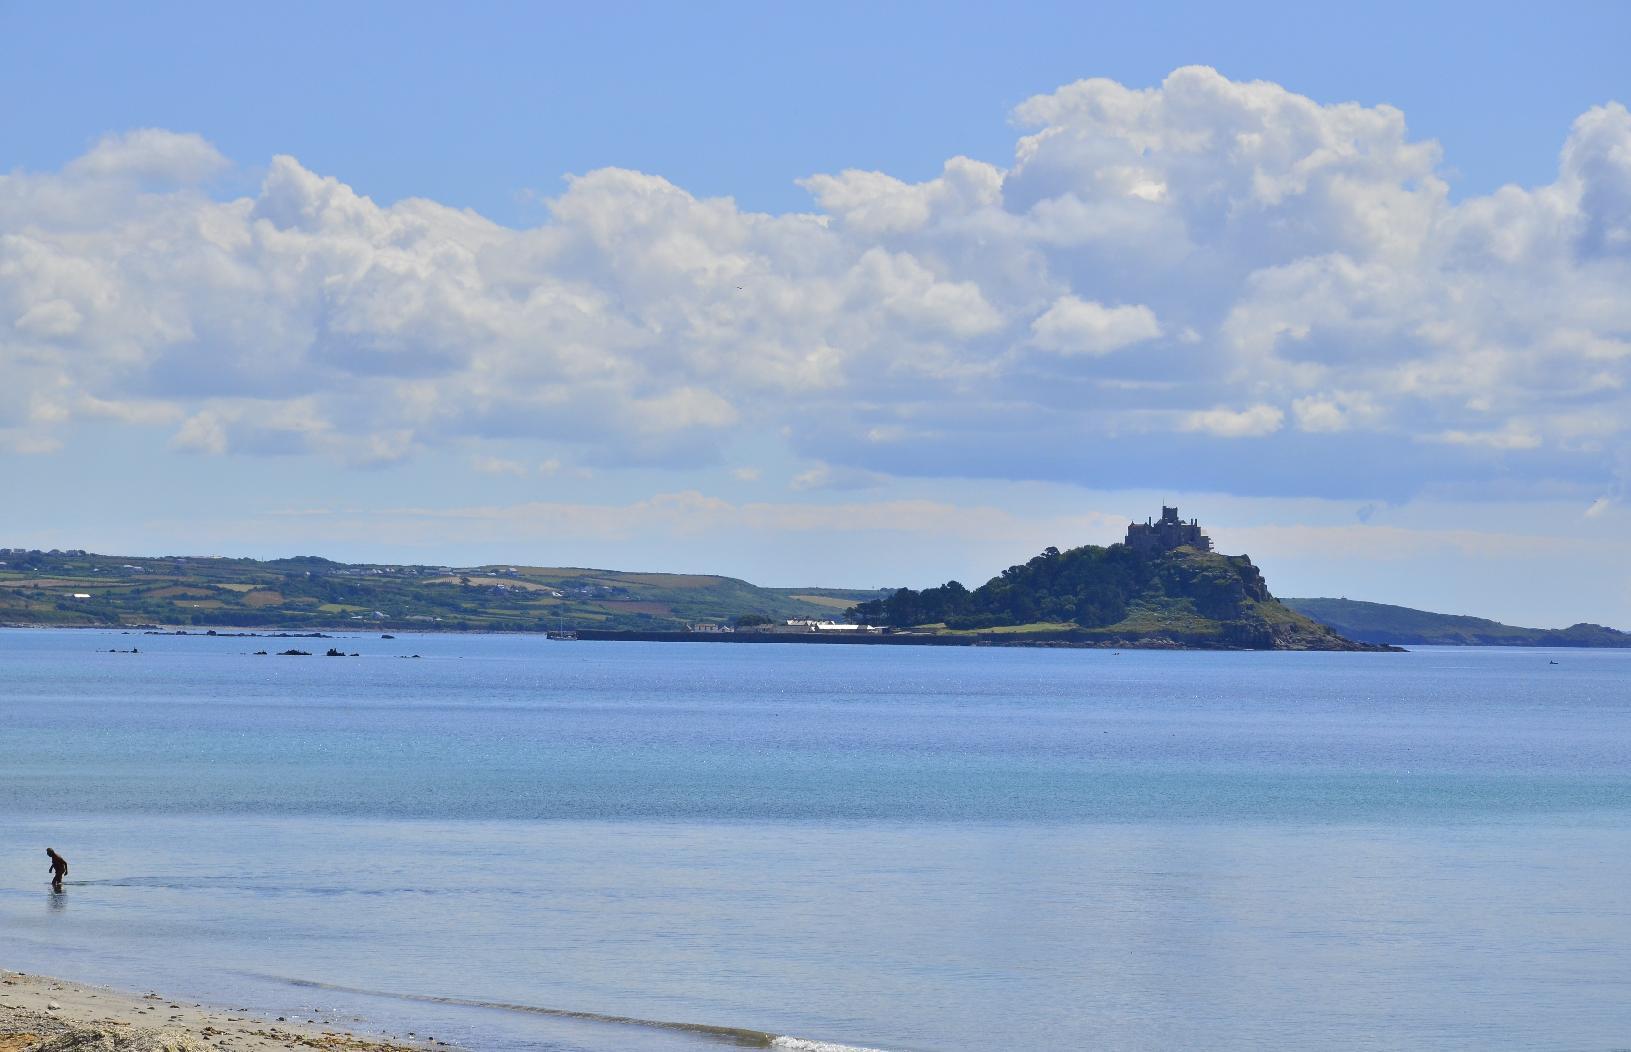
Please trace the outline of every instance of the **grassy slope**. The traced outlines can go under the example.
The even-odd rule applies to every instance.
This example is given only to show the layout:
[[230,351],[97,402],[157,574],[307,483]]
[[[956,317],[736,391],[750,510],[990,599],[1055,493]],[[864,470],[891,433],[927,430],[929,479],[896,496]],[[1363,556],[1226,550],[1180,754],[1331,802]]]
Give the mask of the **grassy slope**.
[[817,606],[825,610],[827,616],[837,619],[847,610],[859,603],[880,598],[888,594],[886,589],[854,589],[811,587],[794,587],[790,588],[772,588],[767,590],[800,602]]
[[[727,577],[524,566],[450,567],[340,564],[312,557],[271,561],[182,557],[152,558],[49,554],[0,557],[0,623],[60,625],[135,624],[237,626],[284,630],[360,627],[519,630],[583,627],[671,629],[693,621],[723,621],[748,613],[777,618],[834,616],[834,608]],[[72,599],[73,593],[89,593],[90,599]]]
[[[1171,569],[1159,575],[1150,588],[1130,605],[1128,615],[1120,622],[1094,632],[1108,636],[1151,635],[1190,639],[1243,640],[1268,632],[1277,646],[1326,648],[1345,642],[1326,626],[1288,607],[1270,594],[1257,568],[1245,556],[1230,556],[1184,548],[1165,556]],[[1215,609],[1209,614],[1200,609],[1198,596],[1227,594],[1235,591],[1233,612],[1224,617]]]
[[1631,647],[1631,634],[1591,624],[1579,624],[1559,630],[1521,628],[1471,616],[1443,614],[1384,604],[1333,598],[1295,598],[1283,600],[1286,605],[1350,637],[1367,641],[1425,645],[1588,646],[1605,647]]

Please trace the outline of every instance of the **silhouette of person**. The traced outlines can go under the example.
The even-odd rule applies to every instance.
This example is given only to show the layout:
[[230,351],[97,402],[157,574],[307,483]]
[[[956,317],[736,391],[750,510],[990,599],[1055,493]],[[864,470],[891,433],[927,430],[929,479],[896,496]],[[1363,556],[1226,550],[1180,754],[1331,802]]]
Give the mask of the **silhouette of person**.
[[52,875],[51,883],[54,890],[61,890],[63,881],[68,871],[68,864],[65,859],[50,848],[46,848],[46,853],[51,860],[50,866]]

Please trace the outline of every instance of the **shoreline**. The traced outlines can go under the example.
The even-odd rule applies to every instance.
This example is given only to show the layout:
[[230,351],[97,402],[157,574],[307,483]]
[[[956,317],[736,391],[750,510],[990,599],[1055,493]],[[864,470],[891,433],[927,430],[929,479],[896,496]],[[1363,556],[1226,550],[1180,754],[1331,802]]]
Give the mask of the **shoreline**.
[[311,1049],[323,1052],[420,1052],[457,1048],[430,1036],[375,1034],[344,1029],[327,1020],[271,1018],[252,1012],[168,998],[152,992],[140,994],[50,977],[0,969],[0,1052],[100,1052],[111,1048],[124,1052],[201,1052],[212,1049],[246,1052]]
[[1241,641],[1219,638],[1186,637],[1183,633],[1100,635],[1088,631],[1068,632],[978,632],[962,634],[901,631],[880,633],[822,633],[737,631],[733,633],[580,629],[573,632],[573,639],[585,641],[610,641],[761,644],[778,643],[830,645],[1030,648],[1035,649],[1057,649],[1261,652],[1403,653],[1404,647],[1347,641],[1348,646],[1260,645],[1263,640]]
[[[468,1047],[427,1035],[368,1031],[364,1018],[350,1017],[357,1029],[344,1029],[337,1020],[317,1018],[296,1019],[160,996],[156,991],[143,994],[43,975],[0,969],[0,1052],[336,1052],[470,1052]],[[740,1027],[665,1020],[438,995],[384,994],[313,982],[298,985],[434,1004],[501,1011],[609,1027],[686,1035],[723,1048],[783,1049],[801,1052],[882,1052],[872,1047],[800,1038]]]
[[966,634],[908,632],[824,634],[796,632],[696,632],[672,630],[560,629],[541,628],[521,630],[375,627],[367,628],[323,628],[307,632],[278,629],[262,631],[240,626],[160,626],[29,624],[10,622],[0,624],[0,629],[94,631],[154,637],[200,637],[230,639],[335,639],[350,636],[369,638],[396,638],[396,634],[438,636],[485,635],[527,636],[556,641],[615,641],[703,643],[778,643],[832,645],[872,645],[1054,649],[1247,652],[1405,653],[1406,647],[1350,641],[1348,646],[1261,645],[1262,641],[1197,640],[1178,633],[1110,636],[1064,633],[1015,633],[981,632]]

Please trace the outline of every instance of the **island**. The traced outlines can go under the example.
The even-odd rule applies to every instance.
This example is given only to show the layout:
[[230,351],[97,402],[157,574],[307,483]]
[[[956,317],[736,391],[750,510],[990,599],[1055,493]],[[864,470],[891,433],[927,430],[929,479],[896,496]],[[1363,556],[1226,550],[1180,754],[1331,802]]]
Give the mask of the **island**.
[[1141,648],[1367,651],[1395,649],[1382,644],[1352,640],[1284,605],[1271,594],[1261,572],[1246,555],[1219,555],[1196,519],[1182,520],[1176,507],[1163,507],[1160,518],[1129,524],[1124,542],[1105,546],[1086,545],[1063,551],[1051,546],[1024,564],[1013,565],[973,591],[956,581],[920,591],[903,588],[883,598],[858,604],[850,610],[850,620],[882,626],[897,633],[972,637],[986,642]]

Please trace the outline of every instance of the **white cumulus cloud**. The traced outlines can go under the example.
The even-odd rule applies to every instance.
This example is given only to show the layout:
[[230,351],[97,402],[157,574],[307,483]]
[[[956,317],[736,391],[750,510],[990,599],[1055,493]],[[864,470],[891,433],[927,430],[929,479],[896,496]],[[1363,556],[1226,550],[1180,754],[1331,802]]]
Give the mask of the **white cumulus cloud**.
[[1223,438],[1261,437],[1279,431],[1284,421],[1284,412],[1276,407],[1260,404],[1238,411],[1225,408],[1217,408],[1189,413],[1185,416],[1183,425],[1186,430],[1204,432]]
[[227,169],[230,163],[212,144],[196,134],[183,134],[161,129],[148,128],[104,136],[89,150],[67,166],[67,175],[93,178],[148,179],[176,183],[189,183],[202,181]]
[[1147,307],[1140,305],[1109,307],[1071,295],[1061,297],[1031,324],[1034,342],[1044,349],[1063,354],[1104,354],[1157,337],[1162,332],[1154,313]]
[[[8,448],[50,449],[86,421],[165,430],[175,447],[208,455],[316,455],[367,465],[467,442],[511,461],[505,442],[543,442],[576,465],[723,465],[730,449],[766,440],[843,478],[936,474],[1080,480],[1088,447],[1096,483],[1398,499],[1426,487],[1471,492],[1528,478],[1587,499],[1618,487],[1631,436],[1631,113],[1610,101],[1583,114],[1569,131],[1553,182],[1452,201],[1436,143],[1414,139],[1396,108],[1317,101],[1272,83],[1232,81],[1211,69],[1187,66],[1148,88],[1088,79],[1020,103],[1013,159],[1004,166],[955,156],[925,182],[861,170],[808,176],[812,211],[775,216],[696,196],[656,174],[605,168],[570,178],[541,226],[517,230],[427,199],[381,204],[290,156],[273,157],[255,194],[223,200],[208,190],[230,163],[198,135],[146,128],[106,137],[59,171],[0,174],[0,423]],[[1226,438],[1256,437],[1249,462]]]

